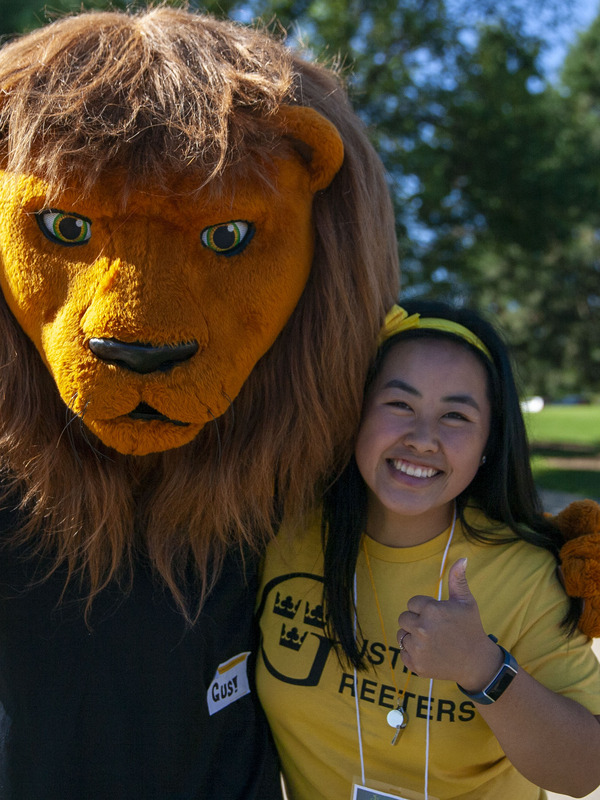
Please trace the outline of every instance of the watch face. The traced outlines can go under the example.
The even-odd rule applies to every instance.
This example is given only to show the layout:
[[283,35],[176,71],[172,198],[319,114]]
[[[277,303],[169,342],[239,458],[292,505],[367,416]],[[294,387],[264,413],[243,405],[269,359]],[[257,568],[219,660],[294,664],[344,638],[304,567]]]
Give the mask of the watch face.
[[494,702],[498,699],[510,684],[515,676],[516,672],[509,666],[505,665],[502,669],[493,686],[485,690],[485,694]]
[[[481,691],[473,693],[467,691],[459,683],[457,685],[460,691],[476,703],[480,703],[485,705],[493,703],[500,697],[510,684],[517,673],[519,668],[517,662],[510,652],[498,645],[504,654],[504,661],[501,667],[488,686]],[[496,644],[497,642],[495,637],[491,635],[489,636]]]

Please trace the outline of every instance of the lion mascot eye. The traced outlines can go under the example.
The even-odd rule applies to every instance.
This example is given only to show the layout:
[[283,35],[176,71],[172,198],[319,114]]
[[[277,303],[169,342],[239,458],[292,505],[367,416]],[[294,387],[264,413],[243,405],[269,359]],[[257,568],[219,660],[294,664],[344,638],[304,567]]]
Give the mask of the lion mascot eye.
[[205,228],[201,233],[201,240],[204,246],[216,253],[227,256],[237,255],[244,250],[251,240],[254,234],[255,228],[253,224],[242,220],[237,220],[224,223],[219,223]]
[[78,214],[51,209],[38,212],[36,218],[41,231],[50,241],[66,246],[75,246],[87,243],[91,237],[91,220]]

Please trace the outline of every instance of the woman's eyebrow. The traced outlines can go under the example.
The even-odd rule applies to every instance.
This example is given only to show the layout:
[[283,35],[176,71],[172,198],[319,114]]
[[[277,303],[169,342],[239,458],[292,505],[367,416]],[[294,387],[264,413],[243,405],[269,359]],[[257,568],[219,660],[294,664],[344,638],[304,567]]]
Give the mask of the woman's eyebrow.
[[467,395],[452,395],[443,397],[442,402],[465,404],[470,406],[479,411],[481,410],[478,404],[474,398],[470,395],[466,394]]
[[[443,402],[464,404],[472,407],[478,411],[481,410],[479,405],[471,395],[467,394],[461,395],[449,395],[441,398]],[[422,397],[421,393],[416,388],[402,380],[397,378],[394,378],[387,382],[384,387],[385,389],[392,388],[396,388],[418,397]]]
[[390,388],[397,388],[415,396],[422,397],[421,393],[414,387],[410,385],[399,379],[395,378],[387,382],[384,387],[385,389]]

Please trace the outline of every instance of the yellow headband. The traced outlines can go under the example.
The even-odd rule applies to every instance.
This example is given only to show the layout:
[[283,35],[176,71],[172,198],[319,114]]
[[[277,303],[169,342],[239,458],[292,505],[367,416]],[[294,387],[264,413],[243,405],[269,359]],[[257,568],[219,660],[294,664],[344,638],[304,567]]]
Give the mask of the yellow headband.
[[479,350],[493,363],[493,359],[490,352],[480,339],[463,325],[441,318],[421,318],[420,314],[416,313],[409,316],[405,310],[398,305],[394,305],[386,316],[384,324],[379,335],[378,346],[393,336],[404,331],[414,329],[432,329],[450,333],[460,337]]

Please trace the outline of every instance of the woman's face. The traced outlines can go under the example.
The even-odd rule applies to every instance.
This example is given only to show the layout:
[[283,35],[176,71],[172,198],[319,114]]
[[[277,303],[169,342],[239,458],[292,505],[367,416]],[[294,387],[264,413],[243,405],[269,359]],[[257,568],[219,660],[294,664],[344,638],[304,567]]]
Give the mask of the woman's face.
[[479,469],[489,433],[491,412],[485,369],[476,356],[451,340],[421,339],[397,343],[388,353],[366,399],[355,451],[358,468],[367,485],[369,497],[368,531],[372,537],[396,546],[406,546],[416,543],[410,532],[418,529],[419,541],[430,530],[429,539],[442,532],[452,519],[453,501],[471,482]]

